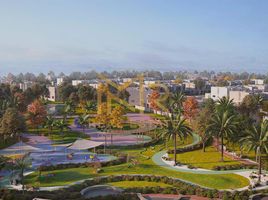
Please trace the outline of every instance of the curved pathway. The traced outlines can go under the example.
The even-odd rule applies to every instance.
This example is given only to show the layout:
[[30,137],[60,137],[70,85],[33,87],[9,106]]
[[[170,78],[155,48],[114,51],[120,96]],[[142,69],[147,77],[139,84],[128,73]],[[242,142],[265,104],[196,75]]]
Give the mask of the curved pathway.
[[[249,169],[230,170],[218,171],[214,170],[198,169],[200,168],[194,169],[188,169],[186,165],[182,166],[174,166],[166,162],[161,158],[168,152],[163,150],[164,151],[157,152],[152,158],[153,162],[157,165],[164,168],[175,171],[182,172],[186,172],[196,174],[236,174],[244,177],[248,179],[250,183],[250,185],[254,185],[254,183],[252,179],[250,177],[251,173],[255,170]],[[184,147],[187,147],[192,146],[198,144],[200,141],[200,139],[198,135],[196,134],[194,134],[193,141],[194,142],[188,145]],[[258,190],[267,189],[268,187],[267,185],[263,185],[263,186],[252,189],[254,190]],[[249,189],[248,188],[248,186],[245,187],[237,189],[236,190],[240,191]],[[195,186],[195,182],[190,184],[194,184]]]

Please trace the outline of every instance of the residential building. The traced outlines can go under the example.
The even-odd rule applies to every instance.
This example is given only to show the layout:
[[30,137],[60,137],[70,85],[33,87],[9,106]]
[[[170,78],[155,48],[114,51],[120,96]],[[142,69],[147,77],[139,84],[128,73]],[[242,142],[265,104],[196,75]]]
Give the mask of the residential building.
[[49,95],[47,99],[47,100],[55,102],[53,101],[57,101],[58,97],[57,96],[57,87],[53,86],[50,86],[48,87]]
[[246,91],[232,90],[230,90],[229,93],[229,98],[232,99],[235,104],[239,104],[242,103],[243,99],[248,95],[250,95],[250,93]]
[[80,85],[78,84],[82,84],[86,81],[82,80],[72,80],[72,85],[75,86]]
[[56,82],[57,86],[61,85],[64,81],[64,78],[62,77],[58,78],[57,78]]
[[19,83],[19,88],[23,91],[27,90],[27,89],[33,85],[33,82],[27,81],[26,81],[22,83]]
[[[129,94],[130,94],[128,101],[129,104],[136,107],[137,109],[146,110],[149,108],[148,101],[148,97],[150,93],[150,89],[148,88],[144,88],[144,89],[142,92],[139,87],[129,87],[126,89]],[[140,96],[143,95],[143,97]]]
[[229,97],[229,87],[211,87],[211,91],[210,95],[208,94],[204,95],[208,98],[212,98],[215,102],[216,101],[223,97]]

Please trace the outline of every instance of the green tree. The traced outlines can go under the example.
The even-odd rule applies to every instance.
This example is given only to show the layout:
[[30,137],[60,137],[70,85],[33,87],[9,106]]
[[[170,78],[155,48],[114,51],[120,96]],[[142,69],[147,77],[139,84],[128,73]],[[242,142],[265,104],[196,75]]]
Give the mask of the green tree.
[[64,84],[60,85],[58,89],[59,95],[60,100],[65,101],[67,100],[65,99],[69,99],[70,95],[74,92],[75,93],[77,93],[77,88],[76,88],[72,85],[68,83],[62,83]]
[[256,97],[252,95],[249,95],[245,96],[240,106],[239,107],[240,112],[245,115],[248,116],[252,117],[254,115],[258,112],[259,104],[259,103]]
[[217,138],[221,138],[221,160],[223,163],[224,159],[224,138],[228,139],[231,135],[233,135],[237,127],[236,115],[231,113],[231,112],[227,110],[224,112],[219,112],[219,111],[214,114],[211,121],[212,121],[209,127],[208,126],[208,131],[210,131],[214,134],[215,134]]
[[215,106],[217,114],[218,113],[225,113],[223,112],[228,111],[230,113],[234,113],[235,109],[235,107],[233,102],[234,101],[226,97],[223,97],[217,101]]
[[169,140],[173,140],[174,144],[174,165],[176,165],[177,161],[176,154],[177,156],[177,136],[180,140],[184,140],[187,136],[192,135],[192,131],[190,127],[187,125],[186,120],[181,117],[182,116],[178,114],[176,115],[168,116],[163,120],[162,121],[162,127],[163,131],[161,132],[161,136],[166,139]]
[[22,132],[26,130],[25,120],[23,116],[14,108],[8,108],[5,112],[0,123],[0,132],[4,140],[8,137],[12,137],[16,135],[18,133]]
[[213,112],[212,112],[206,107],[202,107],[201,109],[195,117],[192,124],[193,126],[194,131],[200,136],[203,146],[203,152],[205,152],[206,143],[211,137],[212,136],[210,131],[208,130],[212,119]]
[[75,106],[74,102],[70,101],[66,101],[63,109],[63,113],[65,120],[67,117],[67,116],[75,113]]
[[260,126],[252,126],[252,128],[247,130],[245,135],[240,141],[243,145],[243,147],[249,151],[254,150],[256,154],[257,159],[259,163],[258,162],[259,167],[258,172],[259,170],[259,181],[261,181],[262,166],[262,155],[268,153],[268,128],[268,121],[266,120],[262,122]]
[[168,111],[173,115],[178,115],[182,114],[183,108],[183,102],[185,101],[185,97],[183,93],[181,91],[177,90],[173,93],[170,93],[170,94],[165,103],[165,105]]
[[68,128],[68,124],[65,119],[60,119],[56,121],[56,126],[60,131],[62,134],[64,130]]
[[87,101],[84,106],[84,108],[87,114],[88,113],[89,113],[93,111],[93,112],[97,110],[97,103],[94,101]]
[[205,80],[204,80],[201,78],[196,78],[194,81],[194,82],[196,89],[198,89],[200,92],[201,94],[205,89],[206,84]]
[[50,133],[51,134],[52,134],[53,128],[54,127],[56,126],[56,120],[50,115],[49,115],[46,117],[45,128],[48,128]]
[[78,119],[78,123],[81,127],[82,125],[83,131],[84,133],[85,131],[85,127],[89,124],[89,120],[90,116],[86,114],[82,114],[84,115],[79,115]]
[[24,194],[25,185],[24,180],[24,173],[27,168],[30,167],[31,163],[31,161],[28,155],[26,155],[21,158],[16,159],[14,163],[14,168],[18,170],[19,170],[19,175],[20,173],[22,188]]

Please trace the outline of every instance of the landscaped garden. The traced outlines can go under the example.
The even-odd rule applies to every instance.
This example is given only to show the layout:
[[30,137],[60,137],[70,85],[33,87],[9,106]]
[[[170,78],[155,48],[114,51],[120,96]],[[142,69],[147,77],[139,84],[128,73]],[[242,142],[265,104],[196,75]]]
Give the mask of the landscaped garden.
[[171,187],[173,186],[168,184],[156,182],[142,181],[120,181],[118,182],[106,183],[112,186],[123,188],[127,188],[144,187],[160,187],[162,188]]
[[[102,103],[97,113],[94,101],[81,100],[78,105],[75,101],[69,101],[60,106],[60,115],[52,115],[47,113],[46,108],[40,100],[34,100],[27,108],[24,115],[10,109],[5,112],[2,122],[11,119],[10,115],[24,117],[28,120],[16,128],[17,132],[25,132],[20,136],[23,142],[16,147],[19,153],[20,145],[24,145],[25,151],[21,151],[21,155],[7,153],[6,156],[14,160],[12,162],[15,167],[10,167],[12,173],[17,172],[20,179],[12,178],[11,182],[18,181],[28,187],[56,187],[65,186],[76,187],[75,192],[84,187],[83,181],[90,180],[97,183],[99,179],[108,184],[126,189],[127,191],[138,190],[143,187],[150,188],[148,191],[164,192],[164,188],[170,193],[175,193],[179,184],[188,188],[193,187],[195,191],[201,188],[206,191],[208,196],[213,196],[210,189],[238,189],[245,188],[251,184],[251,187],[257,187],[248,176],[238,174],[227,170],[245,168],[243,161],[226,155],[224,147],[239,141],[239,148],[251,152],[261,148],[263,152],[266,146],[259,146],[258,139],[251,138],[252,134],[264,134],[258,129],[248,129],[244,136],[237,136],[233,133],[243,133],[236,122],[236,111],[232,102],[227,99],[223,99],[217,105],[213,102],[207,102],[199,109],[196,100],[190,97],[186,98],[180,93],[170,97],[170,116],[166,116],[137,114],[131,115],[120,104],[113,104],[113,108],[109,114],[107,103]],[[32,170],[30,174],[24,177],[24,173],[28,170]],[[7,131],[10,127],[3,123],[2,125]],[[266,178],[259,173],[259,179]],[[257,154],[259,160],[264,157]],[[259,171],[264,167],[260,163]],[[116,176],[123,176],[118,181]],[[99,129],[92,128],[91,123]],[[151,140],[143,140],[146,136]],[[156,122],[150,117],[157,118]],[[15,124],[19,121],[10,121]],[[10,166],[7,161],[6,167]],[[267,125],[263,123],[263,128]],[[218,196],[217,191],[214,196]],[[155,180],[161,180],[159,183]],[[108,177],[106,181],[104,177]]]
[[[208,147],[207,147],[205,152],[201,149],[196,150],[177,154],[177,160],[182,164],[187,165],[193,167],[206,169],[210,169],[210,170],[214,169],[218,166],[222,166],[239,165],[242,163],[238,161],[235,161],[232,159],[228,157],[224,156],[224,162],[220,162],[221,158],[221,154],[220,153],[215,147],[211,146],[210,146]],[[173,154],[170,154],[170,157],[173,158]]]
[[[238,175],[234,174],[200,174],[180,172],[169,170],[155,164],[152,160],[152,156],[161,149],[164,148],[164,145],[158,145],[154,148],[148,148],[144,151],[143,149],[129,150],[121,150],[121,151],[133,156],[133,159],[138,161],[134,164],[131,162],[119,165],[112,166],[106,167],[102,167],[102,172],[95,174],[93,168],[74,168],[51,171],[42,172],[43,175],[49,174],[53,174],[54,176],[50,178],[46,179],[40,179],[40,182],[36,181],[38,180],[39,172],[36,172],[26,177],[27,183],[35,183],[32,185],[41,186],[50,186],[65,185],[82,179],[87,179],[93,177],[112,175],[129,174],[145,174],[158,175],[167,176],[171,177],[178,178],[198,184],[207,187],[218,189],[237,188],[241,188],[247,186],[249,183],[248,179]],[[64,176],[69,173],[72,176]]]

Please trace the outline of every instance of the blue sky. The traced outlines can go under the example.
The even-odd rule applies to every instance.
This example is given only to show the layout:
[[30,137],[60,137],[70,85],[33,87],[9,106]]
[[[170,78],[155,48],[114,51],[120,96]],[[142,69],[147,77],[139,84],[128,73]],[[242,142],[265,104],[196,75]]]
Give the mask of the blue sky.
[[268,1],[264,0],[122,0],[17,0],[0,1],[0,74],[24,72],[28,71],[37,73],[51,70],[68,73],[75,71],[127,69],[141,70],[146,69],[155,69],[165,71],[169,70],[194,69],[201,70],[206,69],[210,70],[268,72]]

